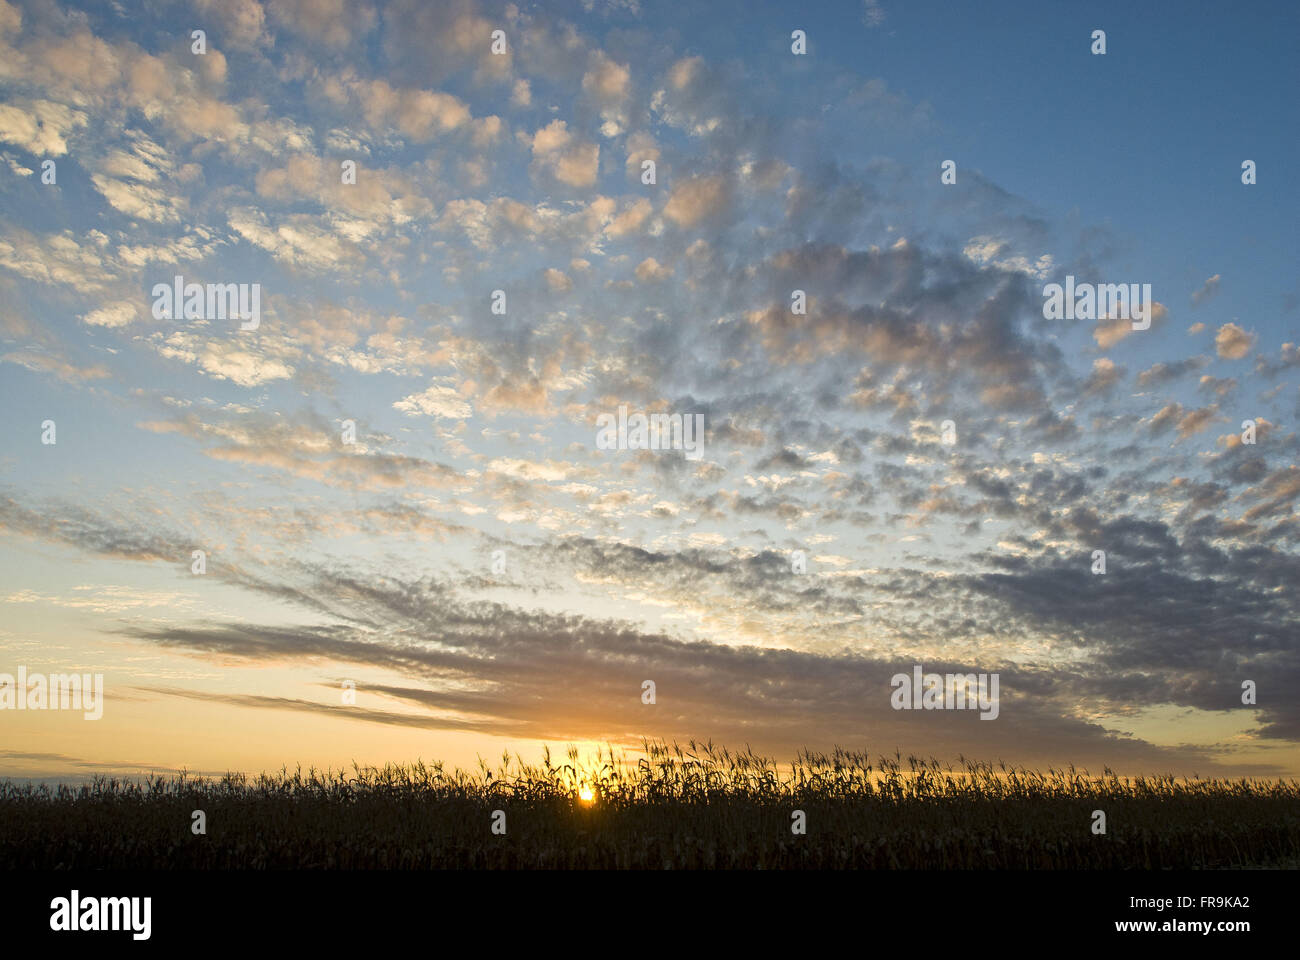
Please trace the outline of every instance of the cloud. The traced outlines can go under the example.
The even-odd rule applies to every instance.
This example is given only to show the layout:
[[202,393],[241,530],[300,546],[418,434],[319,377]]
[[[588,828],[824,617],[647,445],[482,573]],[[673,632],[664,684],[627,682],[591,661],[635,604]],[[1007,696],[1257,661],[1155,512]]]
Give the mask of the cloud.
[[1102,357],[1094,360],[1092,373],[1085,385],[1085,393],[1105,393],[1113,389],[1123,375],[1123,370],[1107,358]]
[[1172,363],[1158,362],[1140,373],[1137,379],[1137,385],[1144,389],[1166,385],[1204,368],[1210,361],[1208,357],[1197,355]]
[[582,88],[594,97],[598,102],[608,104],[620,104],[628,97],[630,90],[630,71],[627,65],[617,63],[602,52],[598,51],[592,54],[590,67],[583,77]]
[[671,89],[678,91],[686,90],[694,85],[703,72],[704,64],[703,58],[699,56],[691,56],[676,61],[669,70],[667,79]]
[[643,283],[656,282],[670,277],[673,273],[672,269],[661,264],[652,257],[648,257],[637,266],[635,273],[637,279]]
[[[690,737],[695,718],[705,716],[718,739],[780,752],[822,742],[847,742],[864,721],[904,750],[924,741],[937,754],[992,753],[1017,762],[1041,762],[1063,752],[1084,763],[1216,763],[1203,749],[1164,749],[1135,739],[1115,739],[1099,725],[1071,717],[1068,705],[1082,698],[1187,699],[1186,692],[1142,671],[1152,660],[1132,639],[1151,627],[1149,581],[1084,577],[1060,562],[1041,569],[1008,561],[1002,574],[959,582],[974,597],[999,595],[1018,614],[1084,625],[1106,637],[1114,660],[1136,672],[1094,669],[1084,665],[1047,671],[1031,664],[979,664],[1001,672],[1001,712],[996,729],[971,724],[967,715],[937,716],[922,730],[889,706],[889,678],[916,662],[842,652],[819,653],[686,642],[619,622],[521,609],[498,603],[466,604],[445,581],[362,578],[316,566],[304,568],[294,584],[261,586],[309,607],[344,615],[345,621],[296,627],[247,624],[125,627],[121,631],[136,639],[197,656],[281,664],[333,662],[391,670],[408,678],[404,685],[386,684],[383,690],[417,712],[374,712],[365,721],[480,731],[532,739],[637,741],[639,699],[627,696],[628,677],[654,676],[661,692],[671,689],[676,707],[665,736]],[[1212,679],[1220,666],[1199,658],[1216,651],[1209,642],[1192,644],[1189,667],[1194,679],[1181,685],[1203,701],[1232,691]],[[319,711],[314,701],[151,688],[175,696],[224,700],[236,706]],[[926,670],[963,673],[976,669],[970,661],[925,657]],[[1161,624],[1156,636],[1178,642],[1194,624],[1194,616]],[[1069,577],[1085,595],[1059,613],[1039,599],[1069,593]],[[608,559],[646,572],[654,556],[625,551]],[[708,583],[720,568],[691,563],[694,581]],[[1128,540],[1110,541],[1120,557]],[[564,712],[553,709],[556,700],[570,705]]]
[[720,175],[700,175],[675,183],[664,211],[665,216],[684,228],[692,227],[721,213],[728,206],[730,191],[726,178]]
[[295,346],[273,338],[239,335],[218,339],[204,339],[200,334],[184,330],[178,330],[167,335],[157,334],[150,341],[160,356],[195,365],[207,375],[217,380],[229,380],[242,387],[253,387],[292,377],[295,372],[292,360],[301,354]]
[[112,375],[106,366],[99,364],[88,367],[80,367],[57,355],[28,350],[19,350],[0,355],[0,363],[13,363],[35,372],[51,374],[59,380],[71,383],[107,379]]
[[421,393],[411,395],[393,404],[394,409],[400,410],[409,416],[421,415],[449,419],[465,419],[472,415],[472,408],[456,390],[449,386],[433,385]]
[[68,151],[68,138],[79,128],[87,125],[87,115],[83,111],[47,100],[27,101],[24,107],[8,104],[0,104],[0,141],[11,143],[41,158],[64,156]]
[[[1093,334],[1095,341],[1102,350],[1107,350],[1134,332],[1132,320],[1121,317],[1104,317],[1098,319]],[[1152,330],[1161,324],[1167,315],[1167,310],[1162,303],[1152,301],[1150,305],[1151,314],[1150,318]]]
[[1253,346],[1256,338],[1235,323],[1229,322],[1219,327],[1215,340],[1216,351],[1221,359],[1234,360],[1244,358]]
[[373,30],[379,19],[373,6],[361,0],[268,0],[267,7],[275,21],[290,30],[328,48],[341,49],[349,46]]
[[273,226],[265,214],[251,207],[241,207],[230,210],[227,216],[230,228],[241,237],[269,252],[277,259],[293,265],[316,269],[337,268],[340,264],[359,258],[351,244],[339,239],[335,232],[319,225],[315,219],[307,215],[292,215],[284,218],[278,226]]
[[1300,350],[1294,342],[1286,342],[1280,347],[1278,359],[1274,360],[1262,355],[1258,358],[1255,369],[1256,373],[1269,377],[1275,377],[1289,370],[1300,368]]
[[880,26],[886,18],[886,15],[878,0],[863,0],[863,7],[862,20],[865,26],[869,28],[874,28]]
[[1214,405],[1194,410],[1185,410],[1180,403],[1175,402],[1166,405],[1152,418],[1150,427],[1152,434],[1164,432],[1172,428],[1176,430],[1180,441],[1202,431],[1215,421],[1220,419],[1218,406]]
[[358,163],[357,183],[343,183],[341,161],[329,160],[311,153],[296,153],[266,164],[259,169],[254,182],[258,197],[287,204],[299,199],[310,199],[337,215],[330,224],[334,230],[353,240],[369,239],[372,234],[406,225],[415,220],[432,219],[434,209],[433,204],[414,181],[402,172],[369,166],[355,151],[352,159]]
[[31,168],[23,166],[18,160],[8,153],[4,153],[1,157],[14,175],[25,177],[34,175],[35,171]]
[[572,290],[573,286],[572,280],[560,270],[552,268],[548,268],[544,273],[545,280],[549,289],[555,292],[566,292]]
[[637,233],[648,221],[653,211],[653,207],[648,199],[640,198],[624,208],[606,227],[605,231],[610,237],[616,239]]
[[179,222],[185,205],[184,200],[140,183],[132,183],[96,174],[90,178],[95,187],[114,208],[130,217],[143,219],[159,223]]
[[204,16],[213,18],[220,28],[222,38],[234,47],[248,49],[269,45],[274,40],[267,28],[265,11],[259,0],[196,0],[196,8]]
[[599,160],[599,145],[576,138],[571,134],[565,121],[557,119],[534,133],[531,144],[534,170],[544,172],[560,182],[575,187],[590,187],[596,183]]
[[123,301],[99,308],[88,313],[81,319],[89,325],[115,328],[124,326],[134,321],[139,315],[138,306],[132,301]]
[[969,240],[963,250],[964,254],[977,264],[994,266],[999,269],[1022,273],[1029,277],[1041,280],[1046,278],[1053,270],[1053,257],[1049,254],[1042,254],[1033,260],[1022,254],[1012,254],[1010,242],[999,238],[988,236],[979,236]]
[[1212,299],[1218,294],[1220,285],[1221,275],[1215,274],[1207,279],[1200,289],[1193,292],[1190,299],[1193,305],[1197,306]]
[[20,276],[43,284],[64,286],[91,293],[101,291],[116,280],[115,271],[106,250],[109,238],[98,231],[92,230],[78,237],[69,231],[38,236],[20,228],[11,228],[6,238],[0,238],[0,266]]
[[0,0],[0,38],[16,32],[21,28],[22,20],[22,10],[4,0]]

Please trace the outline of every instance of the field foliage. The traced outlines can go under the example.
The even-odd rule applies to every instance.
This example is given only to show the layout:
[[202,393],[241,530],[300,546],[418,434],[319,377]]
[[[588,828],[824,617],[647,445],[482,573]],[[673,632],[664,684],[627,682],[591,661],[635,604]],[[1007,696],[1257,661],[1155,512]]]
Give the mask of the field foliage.
[[[1300,856],[1300,785],[1283,781],[1093,775],[1073,767],[1040,772],[960,759],[955,766],[913,757],[876,757],[856,752],[802,753],[792,764],[694,742],[683,747],[649,741],[635,761],[604,750],[584,763],[573,749],[562,762],[524,763],[516,757],[470,772],[424,763],[336,772],[296,771],[262,776],[102,778],[78,787],[0,783],[0,869],[337,869],[620,868],[1111,869],[1216,868],[1294,864]],[[206,813],[206,836],[191,832],[195,809]],[[792,813],[806,814],[807,834],[792,834]],[[506,835],[491,832],[496,810],[505,811]],[[1105,812],[1107,833],[1093,834],[1096,810]]]

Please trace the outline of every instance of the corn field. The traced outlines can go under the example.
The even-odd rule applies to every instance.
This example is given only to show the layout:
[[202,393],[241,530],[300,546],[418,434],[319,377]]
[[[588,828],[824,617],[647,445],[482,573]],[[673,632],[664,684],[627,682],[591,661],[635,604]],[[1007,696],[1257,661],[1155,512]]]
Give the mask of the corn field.
[[[507,755],[493,768],[481,760],[478,771],[446,770],[440,763],[269,774],[215,778],[145,776],[138,780],[100,778],[79,787],[0,783],[0,869],[28,869],[626,869],[1165,869],[1294,866],[1300,857],[1300,786],[1297,782],[1100,775],[1071,767],[1040,772],[959,758],[955,766],[915,757],[876,757],[853,751],[803,752],[790,764],[710,744],[646,742],[635,761],[609,748],[584,761],[572,747],[561,764],[547,752],[537,765]],[[193,812],[203,810],[207,833],[195,834]],[[807,833],[794,834],[795,811],[803,811]],[[1094,833],[1094,811],[1105,813],[1106,832]]]

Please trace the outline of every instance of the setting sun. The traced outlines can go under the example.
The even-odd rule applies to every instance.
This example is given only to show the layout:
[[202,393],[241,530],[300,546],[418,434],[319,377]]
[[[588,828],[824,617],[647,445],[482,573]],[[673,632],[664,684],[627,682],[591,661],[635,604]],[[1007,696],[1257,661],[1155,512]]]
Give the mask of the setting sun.
[[591,786],[584,784],[579,788],[578,795],[580,800],[585,803],[591,803],[594,799],[594,792]]

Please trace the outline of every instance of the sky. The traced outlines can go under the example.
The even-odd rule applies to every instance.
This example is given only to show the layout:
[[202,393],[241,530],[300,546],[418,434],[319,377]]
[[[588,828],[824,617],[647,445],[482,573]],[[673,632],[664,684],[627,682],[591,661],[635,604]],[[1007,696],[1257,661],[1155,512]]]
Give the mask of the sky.
[[[103,675],[104,711],[0,710],[0,776],[43,779],[443,760],[452,765],[571,744],[707,739],[788,759],[805,746],[1206,777],[1300,774],[1300,525],[1296,59],[1300,9],[1290,4],[772,3],[227,0],[86,4],[0,0],[0,673]],[[998,711],[894,709],[892,677],[923,672],[998,676]],[[1151,285],[1148,330],[1119,315],[1047,319],[1045,286],[1077,283]],[[608,448],[597,425],[620,412],[703,418],[701,450]],[[182,283],[257,285],[257,319],[160,309],[157,287]]]

